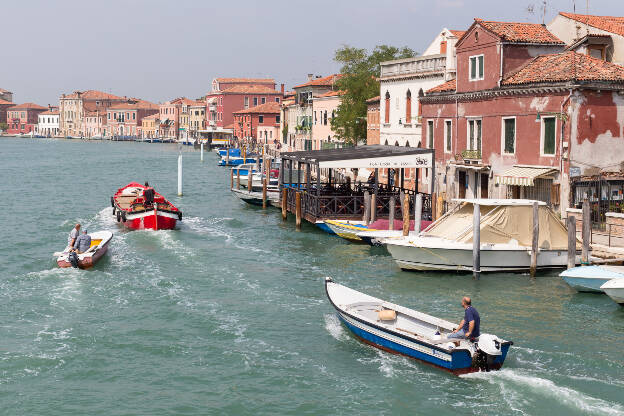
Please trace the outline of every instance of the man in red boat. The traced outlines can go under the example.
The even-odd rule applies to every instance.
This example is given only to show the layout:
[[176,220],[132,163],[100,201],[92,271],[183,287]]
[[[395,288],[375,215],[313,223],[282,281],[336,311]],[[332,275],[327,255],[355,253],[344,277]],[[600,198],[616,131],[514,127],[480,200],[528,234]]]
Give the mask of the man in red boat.
[[78,222],[73,229],[71,231],[68,238],[68,245],[71,249],[73,247],[75,242],[77,238],[80,234],[80,230],[81,226]]
[[77,237],[75,242],[73,248],[78,254],[81,254],[85,252],[90,248],[91,242],[91,238],[88,234],[86,229],[84,229],[81,235]]
[[462,306],[465,310],[464,318],[459,324],[457,328],[446,338],[467,339],[476,338],[480,336],[480,317],[478,312],[471,304],[471,298],[467,296],[462,298]]

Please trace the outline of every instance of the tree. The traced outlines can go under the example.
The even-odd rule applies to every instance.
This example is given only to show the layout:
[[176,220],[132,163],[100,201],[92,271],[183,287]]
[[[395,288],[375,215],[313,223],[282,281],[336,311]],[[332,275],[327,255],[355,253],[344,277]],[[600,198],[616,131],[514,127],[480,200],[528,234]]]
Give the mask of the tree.
[[366,100],[379,95],[380,87],[379,81],[381,62],[412,57],[417,54],[407,46],[399,48],[386,45],[376,46],[370,53],[365,49],[356,48],[346,45],[335,51],[334,60],[342,65],[341,69],[342,77],[337,80],[336,89],[343,91],[342,99],[335,116],[331,121],[332,128],[336,136],[347,144],[357,145],[358,142],[365,142],[367,129],[366,122],[367,107]]
[[4,122],[0,122],[0,131],[4,131],[8,130],[8,124]]

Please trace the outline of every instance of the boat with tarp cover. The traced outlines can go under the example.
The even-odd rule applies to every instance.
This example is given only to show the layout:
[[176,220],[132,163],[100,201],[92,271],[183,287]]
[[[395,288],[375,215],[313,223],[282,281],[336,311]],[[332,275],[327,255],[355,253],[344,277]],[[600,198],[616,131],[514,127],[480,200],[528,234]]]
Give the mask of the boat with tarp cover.
[[456,374],[462,374],[471,372],[496,370],[501,368],[512,342],[501,339],[494,335],[483,333],[475,340],[447,338],[456,327],[453,323],[367,295],[334,282],[329,276],[325,280],[325,288],[329,301],[336,310],[339,318],[348,329],[365,342],[383,350],[408,356],[420,360]]
[[117,190],[115,194],[111,197],[111,204],[113,208],[113,214],[120,223],[129,228],[134,230],[143,229],[151,229],[158,230],[175,228],[176,222],[182,219],[182,212],[169,201],[147,184],[143,185],[136,182],[132,182],[127,185]]

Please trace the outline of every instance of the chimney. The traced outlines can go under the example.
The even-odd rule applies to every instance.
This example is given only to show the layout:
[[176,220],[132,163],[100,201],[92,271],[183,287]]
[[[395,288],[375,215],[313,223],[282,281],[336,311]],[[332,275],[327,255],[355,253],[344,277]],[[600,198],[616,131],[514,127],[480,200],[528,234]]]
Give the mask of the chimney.
[[307,75],[308,81],[312,81],[314,77],[314,74],[310,73]]
[[284,84],[282,82],[281,87],[281,95],[284,96],[284,92],[285,92],[284,88]]

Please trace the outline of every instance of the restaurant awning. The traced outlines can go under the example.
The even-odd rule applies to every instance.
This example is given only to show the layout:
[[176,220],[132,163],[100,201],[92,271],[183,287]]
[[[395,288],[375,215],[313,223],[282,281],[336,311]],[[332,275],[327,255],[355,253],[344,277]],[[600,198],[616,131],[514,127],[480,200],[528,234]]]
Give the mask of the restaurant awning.
[[495,175],[496,184],[524,186],[534,186],[534,180],[548,176],[557,171],[558,170],[551,167],[537,167],[515,166],[500,175]]
[[281,158],[312,164],[318,164],[319,168],[364,168],[368,169],[383,168],[431,168],[433,164],[434,149],[429,149],[379,145],[366,145],[344,148],[328,149],[311,151],[285,152],[281,154]]

